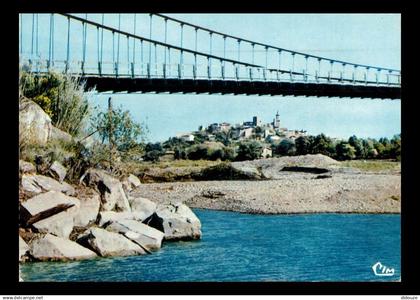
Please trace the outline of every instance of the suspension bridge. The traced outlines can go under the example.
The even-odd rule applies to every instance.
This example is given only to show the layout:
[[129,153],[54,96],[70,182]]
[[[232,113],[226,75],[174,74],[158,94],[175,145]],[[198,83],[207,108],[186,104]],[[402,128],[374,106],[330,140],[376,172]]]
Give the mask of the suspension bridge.
[[401,71],[382,67],[358,64],[299,52],[245,39],[192,24],[161,14],[58,14],[20,14],[19,43],[20,65],[25,69],[41,76],[51,70],[69,73],[81,78],[87,89],[94,88],[99,92],[188,93],[263,95],[279,95],[395,99],[401,99]]

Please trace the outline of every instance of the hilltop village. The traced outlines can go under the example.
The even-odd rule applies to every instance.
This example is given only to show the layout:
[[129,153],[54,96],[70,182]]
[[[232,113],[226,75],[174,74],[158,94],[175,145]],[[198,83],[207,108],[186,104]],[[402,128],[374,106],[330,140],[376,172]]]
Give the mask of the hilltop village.
[[188,143],[196,143],[198,138],[202,142],[203,140],[209,142],[223,142],[224,145],[249,140],[255,140],[260,142],[263,147],[263,151],[261,153],[261,157],[267,158],[273,156],[271,147],[278,144],[285,139],[293,141],[302,136],[306,136],[306,131],[302,130],[289,130],[288,128],[282,127],[281,128],[279,111],[278,110],[272,122],[268,123],[263,123],[261,119],[257,116],[253,116],[252,121],[245,121],[241,124],[237,124],[233,125],[227,122],[217,123],[213,123],[206,127],[200,125],[197,131],[186,133],[178,134],[176,138]]

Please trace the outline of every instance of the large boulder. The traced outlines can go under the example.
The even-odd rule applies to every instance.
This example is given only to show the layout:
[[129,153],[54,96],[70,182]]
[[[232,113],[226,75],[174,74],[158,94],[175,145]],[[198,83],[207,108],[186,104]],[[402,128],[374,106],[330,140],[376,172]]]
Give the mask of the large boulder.
[[25,160],[19,160],[19,172],[22,174],[31,174],[36,173],[36,169],[34,165],[32,163],[24,161]]
[[100,207],[100,195],[93,190],[90,195],[78,196],[80,203],[80,208],[76,214],[74,218],[74,226],[85,227],[95,222],[98,216]]
[[90,228],[79,236],[77,240],[78,243],[92,250],[102,257],[109,256],[125,256],[146,254],[145,250],[122,235],[114,232],[111,232],[101,228]]
[[140,197],[136,197],[129,200],[132,212],[136,217],[136,219],[138,219],[142,221],[146,219],[156,212],[157,204],[153,202],[148,199]]
[[48,234],[44,236],[36,239],[31,243],[31,249],[30,253],[36,260],[43,261],[62,261],[79,260],[93,258],[97,256],[94,252],[80,245],[75,242]]
[[50,136],[50,140],[54,140],[63,141],[69,143],[73,142],[73,138],[70,134],[59,129],[54,126],[52,126]]
[[129,175],[127,179],[128,183],[134,188],[140,187],[141,183],[139,179],[139,178],[132,174],[129,174]]
[[75,195],[75,190],[72,186],[65,182],[59,182],[52,178],[45,176],[41,175],[37,175],[23,174],[21,182],[22,188],[25,192],[28,192],[38,194],[47,191],[53,191],[62,192],[70,196]]
[[138,218],[135,216],[137,215],[132,212],[122,212],[106,211],[102,211],[104,212],[100,212],[98,218],[98,222],[97,222],[100,227],[106,227],[106,225],[112,222],[123,220],[134,220],[141,221],[143,220]]
[[51,165],[49,169],[49,173],[52,177],[60,182],[64,182],[63,181],[66,176],[67,172],[67,170],[63,165],[56,161],[54,161]]
[[19,261],[23,261],[26,254],[30,249],[29,247],[23,239],[19,236]]
[[172,204],[171,204],[158,207],[157,212],[143,222],[144,223],[164,232],[165,236],[164,237],[165,240],[182,240],[201,239],[201,222],[188,206],[182,203]]
[[123,179],[121,183],[122,183],[123,187],[126,192],[127,193],[131,192],[134,189],[138,188],[141,184],[139,178],[132,174],[129,174],[129,176]]
[[37,232],[42,233],[49,233],[62,238],[68,239],[70,235],[73,230],[74,224],[74,219],[76,214],[79,209],[79,205],[71,208],[67,210],[51,216],[39,221],[32,224],[33,228],[35,228]]
[[120,181],[108,174],[101,170],[95,169],[89,169],[83,176],[81,180],[88,186],[95,188],[99,192],[101,196],[101,211],[131,211],[129,203],[127,197]]
[[244,178],[253,179],[261,179],[262,175],[259,169],[256,167],[252,165],[247,165],[246,162],[234,162],[231,164],[233,172],[236,173]]
[[110,223],[106,228],[109,232],[110,231],[122,234],[127,238],[149,251],[152,251],[160,249],[164,233],[154,228],[148,226],[140,222],[132,220],[121,220],[119,221]]
[[52,128],[51,119],[38,104],[28,99],[24,99],[19,102],[19,137],[26,142],[33,144],[44,145],[47,143],[51,133]]
[[20,220],[22,224],[26,225],[30,225],[34,223],[60,213],[69,209],[76,206],[80,206],[80,203],[78,199],[73,197],[68,196],[60,192],[52,191],[40,194],[25,201],[20,204]]

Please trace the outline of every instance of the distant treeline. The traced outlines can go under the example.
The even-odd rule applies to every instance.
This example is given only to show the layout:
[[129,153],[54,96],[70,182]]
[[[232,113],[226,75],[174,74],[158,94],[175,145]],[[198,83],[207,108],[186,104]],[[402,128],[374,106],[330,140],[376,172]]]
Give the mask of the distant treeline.
[[330,138],[323,134],[312,136],[303,136],[294,140],[290,139],[284,139],[280,142],[268,144],[264,142],[252,139],[248,140],[233,141],[222,134],[218,134],[214,142],[209,142],[200,136],[195,138],[194,142],[187,142],[177,138],[171,138],[162,143],[150,143],[145,145],[145,152],[144,159],[147,161],[156,161],[168,151],[174,151],[174,155],[175,159],[186,159],[197,160],[201,159],[212,160],[236,161],[256,159],[262,157],[264,148],[271,148],[273,157],[313,154],[322,154],[338,160],[365,159],[391,159],[400,160],[401,154],[401,135],[396,135],[391,139],[386,138],[374,139],[369,138],[365,139],[352,136],[347,140],[341,140]]

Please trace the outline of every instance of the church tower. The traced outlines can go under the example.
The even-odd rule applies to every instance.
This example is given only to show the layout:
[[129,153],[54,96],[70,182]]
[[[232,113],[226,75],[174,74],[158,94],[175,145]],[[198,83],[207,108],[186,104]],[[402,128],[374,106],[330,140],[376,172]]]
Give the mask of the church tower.
[[277,110],[275,121],[273,125],[275,125],[272,127],[276,128],[279,128],[280,126],[279,112]]

